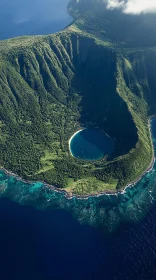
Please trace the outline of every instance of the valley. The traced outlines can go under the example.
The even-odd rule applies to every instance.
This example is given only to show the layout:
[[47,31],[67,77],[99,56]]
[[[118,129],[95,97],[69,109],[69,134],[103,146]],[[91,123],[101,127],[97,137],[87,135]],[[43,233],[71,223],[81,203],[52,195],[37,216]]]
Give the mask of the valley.
[[[74,18],[74,22],[61,32],[52,35],[23,37],[0,41],[0,156],[1,166],[27,180],[32,181],[43,181],[56,187],[78,195],[90,195],[108,191],[118,191],[141,176],[149,166],[153,158],[153,149],[148,122],[150,116],[156,113],[155,77],[156,43],[153,38],[151,42],[145,43],[143,38],[138,38],[137,33],[134,41],[125,40],[119,36],[117,41],[115,33],[111,33],[113,21],[108,20],[108,16],[114,19],[114,13],[107,12],[107,20],[96,21],[105,10],[100,0],[95,12],[94,3],[86,1],[86,8],[82,11],[80,5],[74,0],[69,3],[68,10]],[[83,127],[99,130],[108,134],[113,140],[115,144],[112,153],[100,159],[87,161],[73,157],[70,152],[68,142],[72,135]],[[149,28],[146,23],[143,18],[141,23],[145,26],[145,30]],[[97,26],[93,25],[93,16]],[[91,19],[92,25],[88,24]],[[129,28],[129,17],[127,24]]]

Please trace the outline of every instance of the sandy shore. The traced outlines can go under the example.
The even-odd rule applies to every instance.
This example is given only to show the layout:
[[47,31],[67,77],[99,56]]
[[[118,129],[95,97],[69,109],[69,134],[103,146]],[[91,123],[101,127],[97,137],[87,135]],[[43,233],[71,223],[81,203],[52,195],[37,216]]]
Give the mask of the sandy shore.
[[70,147],[72,139],[76,136],[74,135],[76,135],[80,132],[86,129],[87,128],[83,128],[79,130],[72,135],[68,142],[69,144],[69,150],[72,156],[73,156],[72,152]]

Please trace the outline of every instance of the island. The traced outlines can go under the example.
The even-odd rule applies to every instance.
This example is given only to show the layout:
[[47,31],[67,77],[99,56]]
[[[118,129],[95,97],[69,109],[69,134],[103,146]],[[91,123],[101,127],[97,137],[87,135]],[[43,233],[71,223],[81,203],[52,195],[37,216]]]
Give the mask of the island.
[[[151,116],[156,114],[156,31],[155,27],[156,15],[142,14],[137,16],[125,14],[120,10],[108,9],[105,3],[101,0],[70,0],[68,10],[74,21],[63,30],[55,34],[44,36],[29,36],[0,41],[0,163],[2,167],[28,181],[41,181],[71,195],[95,195],[99,193],[122,191],[126,186],[135,182],[152,166],[154,159],[153,147],[151,139],[149,120]],[[113,143],[113,147],[109,152],[95,158],[86,158],[73,156],[69,146],[69,141],[75,133],[84,128],[91,130],[97,130],[102,134],[108,135]]]

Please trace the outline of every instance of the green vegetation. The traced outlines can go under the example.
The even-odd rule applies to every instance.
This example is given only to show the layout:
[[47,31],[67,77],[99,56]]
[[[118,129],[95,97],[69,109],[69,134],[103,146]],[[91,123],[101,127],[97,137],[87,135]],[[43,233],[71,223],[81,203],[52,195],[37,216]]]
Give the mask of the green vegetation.
[[[109,190],[116,190],[137,179],[147,168],[151,162],[153,154],[148,121],[149,116],[156,113],[156,97],[155,93],[156,83],[155,75],[156,55],[156,41],[148,41],[148,45],[140,41],[142,45],[138,47],[137,39],[125,40],[119,36],[124,36],[122,32],[118,33],[118,43],[115,37],[117,30],[113,31],[115,21],[113,12],[112,22],[108,20],[108,16],[111,17],[111,12],[106,11],[100,1],[93,14],[94,1],[80,1],[72,0],[69,5],[69,10],[75,18],[74,23],[60,33],[47,36],[23,37],[0,42],[0,165],[26,179],[33,180],[41,180],[67,190],[71,193],[82,194],[91,194]],[[113,153],[105,158],[94,162],[85,161],[74,158],[70,155],[68,141],[72,134],[83,126],[88,127],[97,127],[111,136],[115,143],[115,148]],[[102,11],[107,14],[107,18],[102,16]]]
[[70,178],[68,181],[67,187],[65,189],[70,195],[75,194],[79,195],[79,194],[83,195],[92,194],[97,194],[101,192],[101,193],[105,191],[110,191],[108,192],[114,191],[115,187],[116,189],[117,181],[110,180],[109,183],[104,183],[96,178],[97,177],[90,177],[86,178],[80,179],[76,181]]

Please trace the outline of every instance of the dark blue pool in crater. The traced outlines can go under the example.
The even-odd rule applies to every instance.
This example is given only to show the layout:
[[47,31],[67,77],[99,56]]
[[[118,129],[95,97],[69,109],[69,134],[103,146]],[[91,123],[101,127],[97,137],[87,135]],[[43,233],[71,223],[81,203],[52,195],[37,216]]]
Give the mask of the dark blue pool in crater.
[[83,159],[88,160],[96,160],[100,159],[109,154],[113,151],[114,147],[114,144],[112,139],[106,134],[97,129],[84,129],[74,134],[70,141],[69,146],[70,144],[70,151],[71,153],[74,157]]

